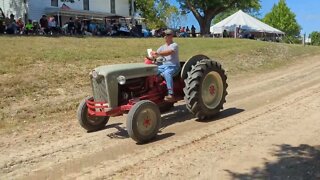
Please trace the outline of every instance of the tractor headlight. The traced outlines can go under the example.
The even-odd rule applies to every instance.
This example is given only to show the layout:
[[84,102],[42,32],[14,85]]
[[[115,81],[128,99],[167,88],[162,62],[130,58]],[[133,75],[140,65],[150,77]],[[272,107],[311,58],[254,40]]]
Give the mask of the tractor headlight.
[[124,85],[126,83],[126,79],[125,76],[124,76],[121,75],[117,77],[118,82],[120,85]]
[[93,70],[92,73],[92,77],[96,79],[99,75],[97,71]]

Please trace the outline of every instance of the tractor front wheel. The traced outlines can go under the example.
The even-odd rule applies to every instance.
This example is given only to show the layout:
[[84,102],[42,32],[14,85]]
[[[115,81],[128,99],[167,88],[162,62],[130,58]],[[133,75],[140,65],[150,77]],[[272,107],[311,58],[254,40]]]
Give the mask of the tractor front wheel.
[[88,97],[84,99],[83,99],[80,104],[79,104],[77,113],[79,124],[85,129],[89,131],[95,131],[103,129],[107,123],[109,119],[109,116],[104,117],[100,117],[90,116],[88,113],[88,108],[86,102],[86,100],[92,100],[92,97]]
[[127,117],[127,130],[130,137],[134,140],[139,143],[145,143],[149,141],[154,138],[157,134],[159,130],[161,123],[161,118],[160,111],[157,105],[154,103],[148,100],[142,100],[144,101],[140,101],[133,106],[130,110]]

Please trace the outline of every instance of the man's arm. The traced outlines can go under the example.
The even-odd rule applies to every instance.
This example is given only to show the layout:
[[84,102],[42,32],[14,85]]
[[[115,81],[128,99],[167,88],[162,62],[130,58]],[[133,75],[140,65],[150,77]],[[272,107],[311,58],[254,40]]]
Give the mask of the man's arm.
[[167,50],[159,52],[155,52],[155,55],[158,56],[168,56],[174,53],[175,51],[171,49],[169,50]]
[[176,46],[171,46],[170,44],[170,49],[161,51],[160,49],[159,51],[160,47],[157,51],[153,51],[152,54],[154,57],[163,56],[168,56],[175,53],[176,49]]

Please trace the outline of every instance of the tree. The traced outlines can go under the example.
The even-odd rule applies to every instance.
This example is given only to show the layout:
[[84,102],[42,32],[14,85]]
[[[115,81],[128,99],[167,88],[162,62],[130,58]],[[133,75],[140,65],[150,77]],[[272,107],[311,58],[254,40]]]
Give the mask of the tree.
[[177,7],[173,6],[169,8],[168,7],[167,12],[166,23],[168,27],[176,29],[180,26],[182,21],[186,21],[187,17],[186,16],[183,12],[179,11],[179,9]]
[[290,9],[287,5],[285,0],[280,0],[279,3],[274,5],[270,13],[266,14],[266,15],[263,20],[266,23],[286,33],[286,35],[290,38],[295,37],[300,35],[301,28],[299,24],[298,24],[296,20],[296,16]]
[[320,46],[320,32],[317,32],[316,31],[312,32],[309,36],[310,39],[311,37],[311,44],[314,45]]
[[158,6],[164,6],[162,5],[157,5],[158,2],[154,1],[146,0],[137,0],[135,1],[136,9],[140,11],[141,16],[145,18],[145,22],[149,28],[157,28],[165,26],[165,22],[164,21],[160,19],[160,12],[156,10],[159,8],[162,8]]
[[166,27],[167,16],[168,17],[172,16],[170,15],[175,12],[173,6],[170,5],[167,1],[168,0],[153,0],[155,1],[147,0],[136,0],[135,2],[136,8],[140,11],[141,15],[141,16],[145,18],[145,22],[149,28],[153,28],[157,29],[158,28],[162,28]]
[[213,18],[219,14],[228,10],[236,8],[245,10],[250,9],[256,9],[256,10],[260,9],[260,1],[258,0],[205,0],[176,0],[180,3],[181,9],[186,11],[187,13],[191,11],[197,20],[200,26],[200,32],[202,35],[209,34],[210,32],[210,25]]

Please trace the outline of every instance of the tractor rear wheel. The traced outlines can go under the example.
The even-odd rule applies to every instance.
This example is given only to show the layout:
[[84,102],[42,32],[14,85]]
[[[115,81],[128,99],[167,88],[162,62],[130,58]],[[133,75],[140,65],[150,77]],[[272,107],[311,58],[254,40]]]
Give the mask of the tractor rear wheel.
[[188,76],[185,80],[185,86],[184,90],[187,109],[189,109],[200,121],[213,116],[220,112],[221,109],[223,109],[223,104],[227,101],[225,100],[227,93],[226,89],[228,85],[226,81],[227,77],[224,70],[219,63],[208,59],[203,59],[205,60],[198,61],[196,65],[188,72]]
[[77,113],[79,124],[85,129],[89,131],[95,131],[103,129],[107,123],[109,119],[109,116],[101,117],[90,116],[88,113],[88,108],[86,102],[86,100],[91,100],[94,98],[90,97],[87,97],[81,101],[78,107]]
[[145,143],[149,141],[154,138],[157,134],[159,130],[161,123],[161,118],[160,111],[157,105],[154,103],[148,100],[142,100],[135,104],[130,110],[127,117],[127,130],[130,137],[134,140],[139,143]]

